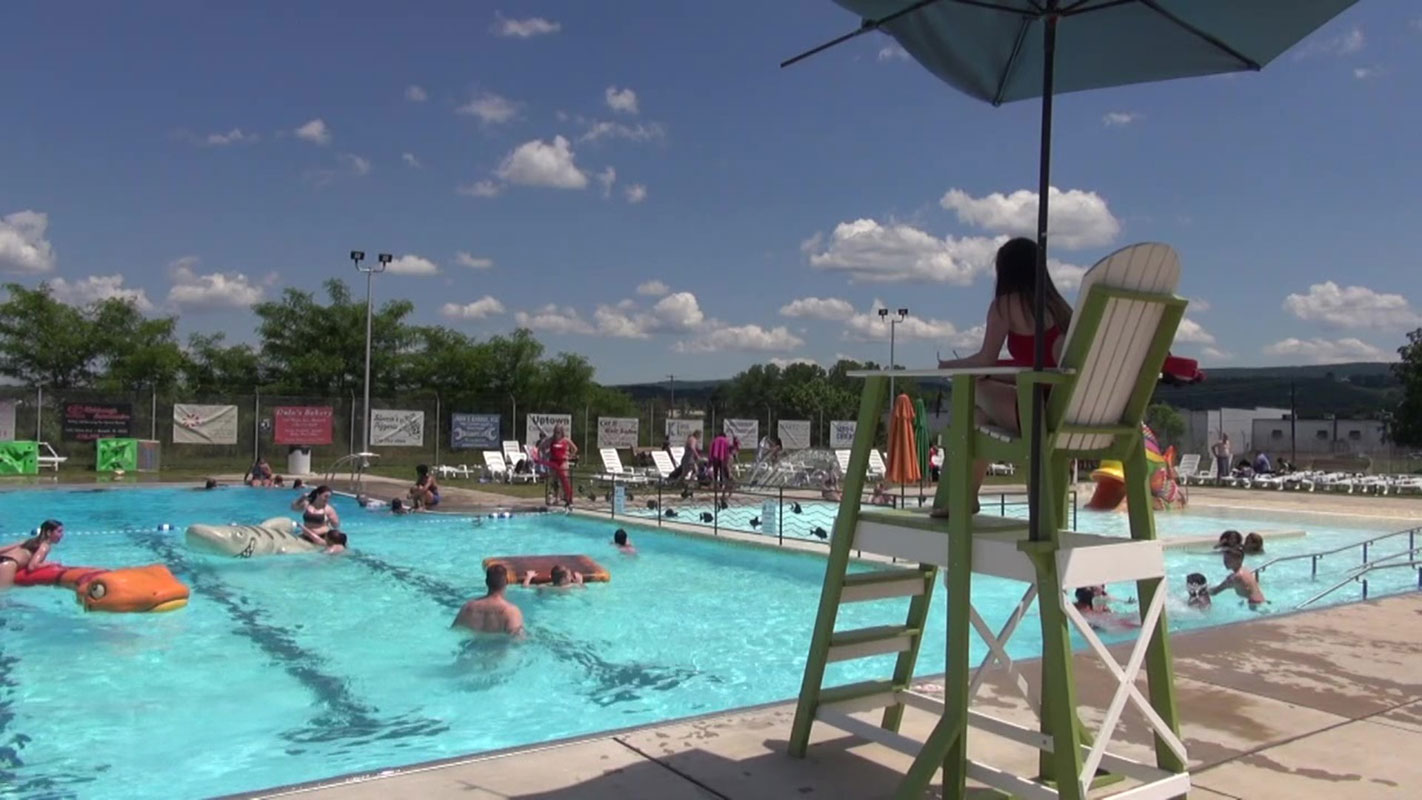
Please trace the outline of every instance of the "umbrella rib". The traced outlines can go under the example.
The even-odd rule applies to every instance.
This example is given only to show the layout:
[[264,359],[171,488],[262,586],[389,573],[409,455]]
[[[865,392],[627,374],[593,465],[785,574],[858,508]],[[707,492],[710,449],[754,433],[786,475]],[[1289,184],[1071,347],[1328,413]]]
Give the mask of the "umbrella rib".
[[1213,35],[1189,23],[1170,12],[1160,7],[1156,0],[1137,0],[1142,4],[1193,35],[1234,58],[1249,69],[1257,71],[1262,69],[1262,65],[1244,55],[1229,45]]
[[1014,44],[1012,52],[1003,70],[992,102],[993,106],[1001,106],[1009,78],[1016,66],[1024,45],[1031,23],[1031,18],[1023,17]]
[[1081,8],[1094,0],[1078,0],[1060,11],[1062,16],[1068,16],[1109,9],[1118,6],[1138,2],[1138,0],[1111,0],[1086,8]]
[[868,19],[862,20],[860,27],[854,31],[836,38],[782,62],[779,67],[784,68],[871,31],[878,30],[881,26],[899,18],[915,12],[941,0],[918,0],[918,1],[894,13],[875,20]]

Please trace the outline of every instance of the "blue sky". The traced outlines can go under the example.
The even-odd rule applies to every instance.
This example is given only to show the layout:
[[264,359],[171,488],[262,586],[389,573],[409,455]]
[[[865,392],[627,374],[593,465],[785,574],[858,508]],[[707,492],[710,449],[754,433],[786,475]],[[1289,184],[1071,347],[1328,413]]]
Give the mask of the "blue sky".
[[[394,252],[400,272],[376,278],[376,298],[409,297],[421,322],[443,322],[480,337],[528,324],[550,348],[587,354],[606,382],[723,377],[760,360],[887,358],[887,331],[871,313],[876,301],[912,312],[899,334],[900,363],[931,365],[936,351],[972,348],[992,285],[987,265],[997,236],[1034,225],[1038,110],[1032,101],[993,109],[940,84],[876,33],[782,71],[778,61],[855,27],[857,20],[827,0],[710,3],[582,2],[351,3],[10,2],[0,34],[0,91],[10,111],[0,133],[0,270],[5,280],[50,284],[67,300],[129,292],[154,313],[179,313],[182,331],[222,330],[237,341],[252,340],[251,302],[338,276],[356,282],[347,251]],[[1364,0],[1262,72],[1066,95],[1056,104],[1054,252],[1063,282],[1118,246],[1147,239],[1173,243],[1184,257],[1183,292],[1194,300],[1176,350],[1211,367],[1393,358],[1406,330],[1422,325],[1422,293],[1412,235],[1419,222],[1422,7],[1406,0]]]

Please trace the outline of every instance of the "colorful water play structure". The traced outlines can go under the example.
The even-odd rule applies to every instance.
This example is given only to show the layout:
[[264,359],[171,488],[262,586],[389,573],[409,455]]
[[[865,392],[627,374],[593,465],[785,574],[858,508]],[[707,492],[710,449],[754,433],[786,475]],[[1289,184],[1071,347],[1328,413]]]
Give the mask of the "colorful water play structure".
[[[1157,438],[1151,429],[1142,422],[1142,433],[1147,462],[1150,466],[1149,484],[1154,506],[1156,510],[1167,510],[1186,507],[1188,501],[1188,491],[1179,483],[1175,470],[1175,451],[1173,446],[1162,452]],[[1127,493],[1122,462],[1115,460],[1103,460],[1098,468],[1091,473],[1091,479],[1096,487],[1086,507],[1095,510],[1115,510],[1125,502]]]
[[610,576],[607,569],[586,555],[516,555],[514,556],[498,556],[485,558],[482,563],[486,570],[495,565],[502,565],[508,570],[510,582],[519,581],[530,571],[535,572],[531,584],[538,585],[552,583],[552,570],[556,565],[582,574],[584,583],[610,581]]
[[164,566],[158,564],[134,568],[112,569],[92,567],[69,567],[55,563],[46,563],[36,568],[18,572],[15,578],[15,586],[56,586],[75,590],[76,598],[86,611],[121,612],[161,612],[175,610],[186,606],[190,590]]

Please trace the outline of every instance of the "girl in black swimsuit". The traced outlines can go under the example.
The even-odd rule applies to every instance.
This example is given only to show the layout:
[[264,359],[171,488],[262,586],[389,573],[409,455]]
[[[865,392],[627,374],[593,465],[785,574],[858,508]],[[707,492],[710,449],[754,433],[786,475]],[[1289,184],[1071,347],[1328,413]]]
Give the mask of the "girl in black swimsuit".
[[12,585],[17,574],[22,570],[35,568],[43,564],[52,546],[61,540],[63,533],[63,524],[56,520],[45,520],[36,535],[23,541],[0,548],[0,590]]
[[308,495],[299,496],[292,504],[292,510],[302,511],[301,533],[302,537],[316,544],[327,545],[326,534],[340,525],[339,517],[335,509],[329,502],[332,492],[328,486],[322,485],[312,490]]

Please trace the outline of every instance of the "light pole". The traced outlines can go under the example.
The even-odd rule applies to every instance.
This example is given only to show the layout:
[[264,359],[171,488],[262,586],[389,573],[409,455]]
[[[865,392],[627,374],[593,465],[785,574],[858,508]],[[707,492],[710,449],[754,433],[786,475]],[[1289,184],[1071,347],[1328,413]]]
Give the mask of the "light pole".
[[894,351],[895,347],[895,330],[897,325],[905,322],[909,312],[907,308],[898,308],[896,318],[889,318],[889,309],[881,307],[878,311],[880,318],[889,321],[891,332],[890,361],[889,365],[890,375],[890,398],[891,410],[896,398],[894,391],[894,379],[893,372],[896,368]]
[[365,252],[353,250],[349,255],[356,269],[367,276],[367,304],[365,346],[365,365],[362,440],[362,453],[369,452],[370,418],[370,388],[373,304],[372,283],[374,274],[383,272],[393,259],[392,254],[382,253],[377,256],[377,264],[370,267],[362,267],[361,263],[365,258]]
[[669,402],[667,415],[667,419],[670,420],[674,411],[675,405],[675,380],[674,375],[670,374],[667,375],[669,382]]

